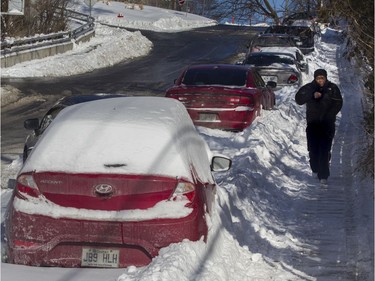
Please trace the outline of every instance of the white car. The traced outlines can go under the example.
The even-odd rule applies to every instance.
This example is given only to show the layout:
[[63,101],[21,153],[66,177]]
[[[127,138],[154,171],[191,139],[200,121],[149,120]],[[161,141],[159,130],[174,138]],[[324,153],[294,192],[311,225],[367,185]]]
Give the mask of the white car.
[[274,81],[277,85],[277,89],[287,86],[296,86],[300,87],[302,84],[302,76],[293,55],[288,53],[266,52],[254,52],[249,54],[242,64],[249,65],[255,68],[262,77],[265,82]]
[[299,48],[295,47],[263,47],[258,50],[261,52],[269,52],[286,53],[291,54],[297,62],[297,65],[300,71],[306,73],[309,71],[308,62],[306,58]]

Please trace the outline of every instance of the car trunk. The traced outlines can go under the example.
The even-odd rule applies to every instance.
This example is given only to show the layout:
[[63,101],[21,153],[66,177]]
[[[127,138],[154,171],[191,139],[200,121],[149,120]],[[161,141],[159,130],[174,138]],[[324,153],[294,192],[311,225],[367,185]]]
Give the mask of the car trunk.
[[250,91],[245,92],[237,89],[233,89],[212,87],[203,87],[205,88],[191,90],[187,93],[183,91],[168,94],[168,98],[169,97],[176,99],[183,103],[187,108],[234,108],[240,106],[254,106],[254,100]]
[[257,69],[265,82],[271,81],[275,82],[279,85],[286,85],[288,84],[288,80],[292,74],[293,75],[299,78],[299,75],[291,68],[285,68],[281,69],[281,68],[264,67],[262,68],[257,68]]
[[54,203],[64,207],[71,207],[98,210],[108,210],[113,211],[137,209],[146,209],[151,207],[163,200],[167,200],[173,192],[177,184],[177,180],[175,178],[156,176],[134,175],[102,174],[72,174],[52,172],[33,173],[34,180],[41,194]]

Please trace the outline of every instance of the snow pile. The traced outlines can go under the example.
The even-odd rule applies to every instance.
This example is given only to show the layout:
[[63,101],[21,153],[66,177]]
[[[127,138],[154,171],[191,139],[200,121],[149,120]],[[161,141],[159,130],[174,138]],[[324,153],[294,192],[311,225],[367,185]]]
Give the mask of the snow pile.
[[[73,50],[60,54],[55,55],[52,59],[48,57],[41,59],[23,62],[8,68],[1,69],[1,77],[41,77],[45,76],[54,77],[67,76],[89,72],[102,67],[108,67],[126,60],[145,55],[152,49],[152,43],[138,31],[134,32],[130,32],[123,29],[116,29],[100,25],[96,25],[96,36],[91,39],[89,44],[85,43],[81,43],[74,46]],[[66,59],[68,55],[69,59]]]

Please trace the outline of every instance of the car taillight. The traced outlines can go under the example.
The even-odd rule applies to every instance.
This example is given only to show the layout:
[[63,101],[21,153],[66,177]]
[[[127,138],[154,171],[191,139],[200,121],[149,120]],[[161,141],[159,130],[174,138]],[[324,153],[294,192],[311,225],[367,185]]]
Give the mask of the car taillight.
[[296,75],[292,74],[288,79],[287,83],[289,84],[293,84],[297,82],[298,81],[298,77]]
[[25,249],[30,248],[37,248],[41,246],[42,244],[35,242],[19,240],[14,240],[13,243],[14,243],[14,247],[19,248]]
[[181,94],[167,94],[166,97],[176,99],[182,102],[186,101],[187,99],[188,101],[188,98],[180,95]]
[[17,179],[17,183],[16,190],[17,188],[17,193],[21,198],[25,198],[26,197],[22,194],[28,195],[34,197],[38,197],[40,194],[39,190],[36,183],[35,182],[32,174],[21,174]]
[[186,199],[190,201],[191,202],[193,202],[195,195],[195,187],[192,183],[186,182],[178,182],[178,183],[173,193],[170,198],[170,200],[181,200]]
[[240,96],[238,97],[230,97],[228,100],[229,103],[235,105],[247,105],[245,106],[253,105],[253,101],[250,97]]

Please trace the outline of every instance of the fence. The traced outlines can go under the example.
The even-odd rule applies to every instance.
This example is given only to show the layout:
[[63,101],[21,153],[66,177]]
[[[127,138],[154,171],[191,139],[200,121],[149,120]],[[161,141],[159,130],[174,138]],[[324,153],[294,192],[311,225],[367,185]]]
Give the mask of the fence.
[[93,36],[95,35],[94,26],[94,18],[88,15],[70,10],[64,10],[67,17],[78,22],[83,24],[73,30],[45,35],[41,35],[28,38],[11,41],[2,41],[0,45],[1,49],[0,55],[1,59],[1,67],[9,67],[21,62],[30,60],[43,58],[49,56],[68,51],[73,49],[73,42],[77,43],[87,41]]

